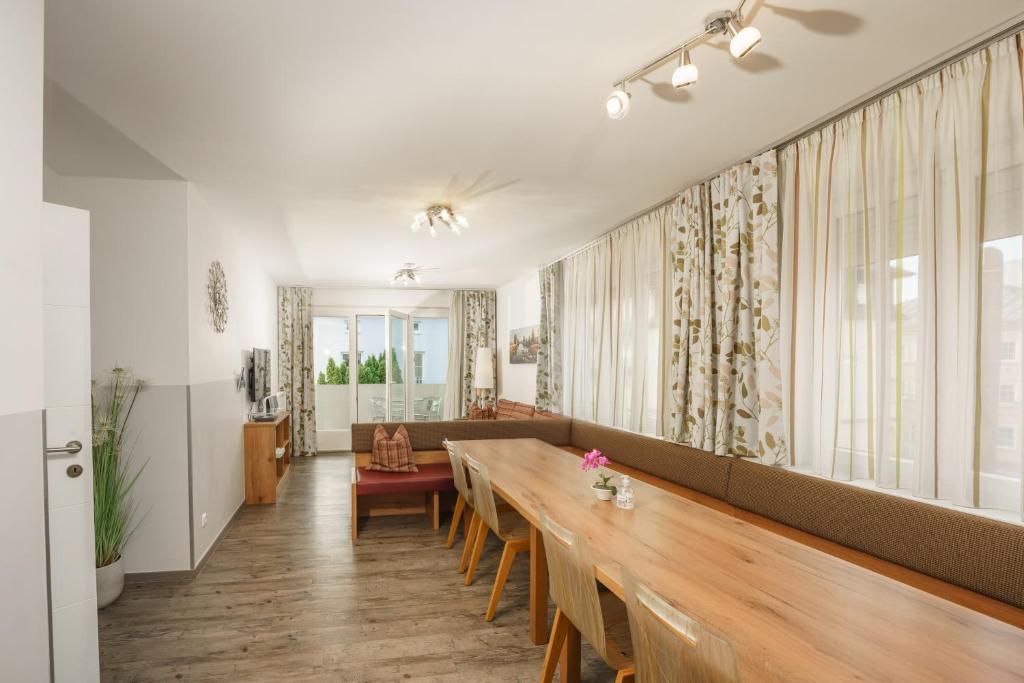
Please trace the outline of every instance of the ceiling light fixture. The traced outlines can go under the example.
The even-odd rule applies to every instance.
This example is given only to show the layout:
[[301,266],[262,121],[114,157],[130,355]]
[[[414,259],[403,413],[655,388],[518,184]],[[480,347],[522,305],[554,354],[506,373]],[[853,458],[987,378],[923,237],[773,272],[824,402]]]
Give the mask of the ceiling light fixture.
[[620,120],[629,114],[631,97],[625,88],[625,83],[615,89],[608,97],[606,101],[606,108],[608,116],[614,120]]
[[683,49],[680,53],[680,63],[673,73],[672,78],[672,85],[677,90],[681,90],[697,82],[699,75],[699,71],[696,65],[690,62],[689,49]]
[[735,10],[725,10],[711,14],[705,20],[704,30],[688,39],[635,71],[614,82],[612,92],[606,100],[606,110],[609,117],[615,120],[623,119],[630,111],[630,96],[627,90],[629,84],[645,75],[674,57],[679,56],[679,65],[672,74],[672,85],[678,91],[696,83],[699,76],[699,69],[690,59],[690,49],[698,45],[714,35],[730,35],[729,51],[735,59],[742,59],[760,44],[762,36],[759,30],[752,26],[744,25],[742,11],[746,0],[740,0]]
[[743,27],[735,17],[727,22],[728,31],[732,36],[730,43],[730,52],[734,58],[739,59],[744,57],[760,44],[762,37],[760,31],[756,28],[752,26]]
[[462,230],[469,227],[469,221],[463,216],[453,211],[450,206],[440,205],[432,205],[422,212],[415,215],[411,226],[412,232],[417,232],[423,228],[427,228],[432,238],[437,236],[437,225],[447,226],[454,234],[459,235]]
[[425,272],[439,270],[435,267],[418,266],[414,263],[408,262],[401,268],[397,270],[390,280],[390,285],[401,284],[405,286],[422,284],[422,280],[421,273]]

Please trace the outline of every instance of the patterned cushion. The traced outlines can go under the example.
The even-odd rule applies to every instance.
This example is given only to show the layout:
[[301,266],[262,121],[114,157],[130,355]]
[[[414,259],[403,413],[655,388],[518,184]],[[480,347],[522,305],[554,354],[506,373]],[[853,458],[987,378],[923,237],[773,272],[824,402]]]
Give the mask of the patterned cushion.
[[494,407],[488,406],[482,408],[475,404],[470,407],[468,415],[469,420],[495,419]]
[[497,402],[497,408],[496,415],[497,419],[513,419],[513,415],[515,404],[515,402],[505,399],[499,399]]
[[366,469],[385,472],[418,472],[418,468],[413,461],[411,444],[408,433],[404,425],[399,425],[393,436],[389,436],[383,426],[378,424],[374,429],[372,455],[371,462]]
[[497,419],[528,419],[533,417],[535,410],[533,405],[517,402],[510,401],[506,399],[499,399],[497,406]]

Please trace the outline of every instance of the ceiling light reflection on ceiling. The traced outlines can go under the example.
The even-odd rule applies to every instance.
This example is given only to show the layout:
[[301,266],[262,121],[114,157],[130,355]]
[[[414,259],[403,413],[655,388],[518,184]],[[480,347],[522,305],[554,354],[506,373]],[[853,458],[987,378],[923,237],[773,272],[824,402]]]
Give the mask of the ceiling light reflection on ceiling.
[[436,225],[442,225],[448,227],[453,234],[460,235],[462,230],[469,227],[469,222],[464,216],[453,211],[450,206],[438,205],[433,205],[423,212],[416,214],[410,227],[413,232],[417,232],[423,228],[427,228],[431,236],[437,238]]

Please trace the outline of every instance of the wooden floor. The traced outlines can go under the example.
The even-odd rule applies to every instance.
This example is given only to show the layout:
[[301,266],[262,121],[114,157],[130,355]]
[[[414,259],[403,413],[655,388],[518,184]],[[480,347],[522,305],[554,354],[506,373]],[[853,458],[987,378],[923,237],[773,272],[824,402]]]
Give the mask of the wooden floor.
[[[545,648],[531,645],[528,633],[528,559],[524,556],[517,560],[493,623],[482,620],[501,549],[491,535],[475,584],[466,588],[456,570],[462,538],[451,552],[443,548],[448,519],[436,533],[425,516],[366,519],[357,546],[350,543],[349,499],[351,456],[320,456],[297,460],[282,485],[277,506],[244,507],[197,578],[187,583],[130,582],[118,602],[100,612],[101,665],[103,681],[537,681]],[[613,681],[614,673],[584,644],[583,681]]]

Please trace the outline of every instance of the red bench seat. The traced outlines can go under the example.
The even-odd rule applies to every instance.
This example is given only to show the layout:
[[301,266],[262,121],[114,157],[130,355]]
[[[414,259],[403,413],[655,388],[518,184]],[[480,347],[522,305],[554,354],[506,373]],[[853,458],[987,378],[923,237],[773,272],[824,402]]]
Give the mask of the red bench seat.
[[358,495],[371,495],[422,492],[442,492],[455,490],[452,470],[449,463],[427,463],[417,465],[419,472],[382,472],[358,467],[358,480],[356,486]]

